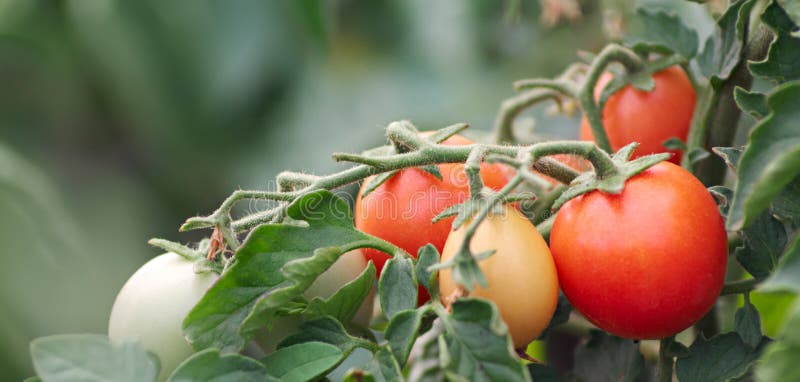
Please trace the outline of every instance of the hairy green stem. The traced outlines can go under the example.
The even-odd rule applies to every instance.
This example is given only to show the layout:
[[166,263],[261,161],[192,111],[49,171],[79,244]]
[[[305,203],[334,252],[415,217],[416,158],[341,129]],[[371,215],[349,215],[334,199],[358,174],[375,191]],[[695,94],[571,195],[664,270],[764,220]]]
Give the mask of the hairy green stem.
[[[227,245],[234,250],[239,246],[237,234],[243,232],[263,223],[274,222],[276,216],[281,217],[286,213],[286,209],[291,202],[308,193],[321,189],[333,189],[356,182],[379,173],[413,167],[445,163],[463,163],[472,155],[477,155],[475,161],[491,154],[521,159],[525,163],[536,163],[532,166],[544,174],[559,179],[571,181],[577,174],[561,165],[554,164],[552,160],[539,158],[549,155],[571,153],[587,157],[593,164],[599,177],[610,176],[616,173],[616,166],[607,154],[590,142],[561,141],[540,143],[530,146],[512,146],[485,144],[477,144],[462,146],[446,146],[434,143],[420,136],[410,127],[401,123],[393,123],[387,129],[387,136],[410,150],[405,153],[374,157],[352,154],[333,154],[334,160],[361,163],[351,168],[325,176],[316,176],[286,172],[281,174],[283,185],[294,185],[311,182],[301,189],[288,191],[251,191],[239,190],[230,195],[215,212],[208,216],[190,218],[180,229],[185,230],[218,227]],[[246,216],[231,223],[230,211],[237,202],[246,199],[261,199],[282,202],[273,209]],[[507,192],[499,196],[506,196]]]
[[628,73],[635,73],[644,69],[645,65],[645,61],[631,50],[616,44],[610,44],[603,49],[596,57],[589,69],[586,78],[578,92],[578,101],[585,116],[591,128],[595,140],[600,148],[607,152],[611,152],[611,147],[603,126],[602,119],[602,115],[594,97],[594,89],[601,75],[607,66],[613,62],[621,63],[626,69]]
[[558,100],[559,93],[555,91],[546,89],[533,89],[507,99],[502,102],[494,122],[493,130],[495,135],[494,142],[501,144],[508,143],[513,143],[515,140],[513,132],[513,122],[520,113],[526,109],[545,100],[551,99]]

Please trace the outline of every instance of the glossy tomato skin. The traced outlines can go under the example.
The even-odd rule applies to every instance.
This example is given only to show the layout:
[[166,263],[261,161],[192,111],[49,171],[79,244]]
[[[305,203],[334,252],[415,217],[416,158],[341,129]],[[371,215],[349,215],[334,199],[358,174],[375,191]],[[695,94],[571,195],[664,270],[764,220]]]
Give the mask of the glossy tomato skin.
[[[615,151],[632,142],[640,142],[634,157],[655,153],[668,152],[673,153],[671,162],[677,164],[681,162],[681,152],[669,151],[663,146],[664,142],[673,137],[686,141],[696,101],[696,92],[684,71],[679,66],[673,66],[654,74],[655,88],[649,92],[638,90],[629,85],[609,97],[602,113],[604,127],[613,151]],[[581,121],[580,140],[595,140],[585,116]],[[600,94],[605,86],[612,78],[611,74],[603,73],[595,89],[595,97],[599,98]]]
[[[363,190],[372,178],[365,180],[355,205],[355,224],[357,229],[395,244],[413,256],[417,255],[419,248],[429,243],[433,244],[440,253],[451,230],[453,218],[443,219],[434,224],[431,220],[445,209],[455,204],[464,202],[469,196],[468,183],[463,164],[442,164],[438,166],[443,179],[441,181],[431,174],[417,168],[403,169],[365,197],[362,197]],[[500,165],[492,165],[483,163],[481,167],[481,176],[486,186],[498,190],[508,182],[507,171]],[[374,262],[379,276],[389,255],[375,249],[363,249],[366,258]],[[446,145],[467,145],[473,142],[457,134],[442,143]],[[427,292],[420,286],[419,303],[422,304],[429,299]]]
[[212,272],[198,274],[194,272],[193,263],[174,253],[166,253],[152,259],[137,270],[127,281],[117,296],[112,308],[109,321],[109,337],[111,341],[118,342],[134,339],[139,341],[147,350],[154,353],[159,357],[161,368],[158,379],[163,382],[179,364],[195,352],[184,337],[181,326],[185,317],[219,276]]
[[[522,348],[537,338],[548,325],[554,313],[558,297],[558,279],[553,259],[545,241],[530,221],[515,208],[506,206],[503,213],[499,215],[490,215],[479,225],[469,247],[474,254],[490,250],[497,250],[493,255],[478,263],[488,283],[488,288],[476,287],[468,296],[484,298],[494,302],[509,330],[515,348]],[[447,240],[442,253],[442,262],[447,261],[456,255],[464,239],[466,224],[451,233]],[[439,274],[440,295],[444,304],[448,304],[448,298],[456,288],[449,269],[444,269]]]
[[571,200],[562,206],[555,220],[550,237],[550,247],[554,257],[562,290],[573,306],[598,327],[618,336],[636,339],[657,339],[675,334],[689,327],[711,309],[722,288],[727,264],[727,240],[723,222],[713,199],[699,180],[682,168],[669,162],[662,162],[629,179],[622,193],[615,195],[594,191]]

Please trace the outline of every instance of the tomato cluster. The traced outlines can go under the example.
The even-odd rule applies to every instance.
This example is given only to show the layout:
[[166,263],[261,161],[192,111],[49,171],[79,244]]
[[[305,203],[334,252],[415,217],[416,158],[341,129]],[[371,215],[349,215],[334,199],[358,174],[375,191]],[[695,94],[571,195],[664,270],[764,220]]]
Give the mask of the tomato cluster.
[[[468,295],[493,301],[506,324],[515,347],[523,347],[538,337],[547,326],[555,310],[559,287],[575,308],[598,327],[620,336],[639,339],[663,338],[689,327],[711,308],[722,288],[727,261],[727,237],[717,206],[702,184],[685,169],[664,161],[627,180],[622,193],[612,195],[595,190],[566,202],[556,216],[548,245],[530,221],[515,207],[503,206],[503,213],[491,213],[479,224],[469,245],[473,254],[495,249],[495,254],[478,262],[489,287],[476,287]],[[462,163],[438,164],[440,179],[430,171],[412,167],[398,172],[368,194],[364,191],[371,180],[365,180],[355,206],[355,228],[391,242],[414,256],[423,245],[433,243],[446,262],[458,253],[465,239],[466,224],[451,231],[453,217],[431,222],[440,212],[469,198],[468,180]],[[181,334],[181,321],[217,277],[213,274],[196,275],[190,262],[170,252],[151,260],[132,276],[120,292],[112,310],[108,334],[113,341],[135,336],[162,360],[162,377],[193,352]],[[628,86],[610,97],[602,115],[613,149],[634,141],[641,141],[641,154],[665,151],[662,142],[672,136],[685,139],[696,95],[680,68],[669,68],[655,74],[655,90],[645,94]],[[368,259],[375,263],[379,275],[389,255],[371,248],[346,254],[312,285],[305,297],[327,296],[362,272]],[[480,175],[486,186],[497,191],[508,182],[508,171],[499,165],[481,164]],[[439,293],[446,306],[461,291],[447,268],[439,273]],[[272,332],[296,330],[296,322],[279,322],[270,330],[259,334],[257,340],[266,351],[273,349],[277,338]],[[364,326],[371,317],[372,298],[367,301],[356,319]],[[457,135],[445,140],[443,145],[468,145],[474,142]],[[420,286],[419,305],[430,299],[424,288]],[[592,139],[584,120],[581,137]],[[603,77],[597,89],[601,89],[610,78]]]

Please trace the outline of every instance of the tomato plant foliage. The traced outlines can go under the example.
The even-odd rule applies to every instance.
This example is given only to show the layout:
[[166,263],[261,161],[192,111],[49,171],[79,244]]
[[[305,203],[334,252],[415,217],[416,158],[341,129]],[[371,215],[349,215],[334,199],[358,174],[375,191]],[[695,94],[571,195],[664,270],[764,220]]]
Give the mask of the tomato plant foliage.
[[[193,248],[158,240],[151,242],[220,275],[182,320],[181,331],[193,353],[169,374],[168,381],[311,381],[336,375],[348,381],[528,380],[661,381],[800,380],[795,363],[800,356],[800,306],[770,308],[770,304],[790,304],[800,287],[800,8],[790,0],[732,0],[706,36],[676,13],[655,9],[639,9],[624,37],[552,79],[523,80],[519,94],[502,103],[495,128],[497,143],[514,143],[513,120],[522,110],[538,102],[555,99],[562,107],[572,102],[583,110],[586,127],[597,143],[566,141],[511,145],[484,143],[439,144],[467,127],[461,123],[424,135],[406,120],[387,126],[388,145],[360,154],[334,153],[335,160],[355,163],[348,170],[325,176],[286,172],[278,177],[277,191],[236,191],[209,216],[190,218],[181,229],[214,229],[211,239]],[[132,338],[112,341],[101,335],[60,335],[33,340],[30,348],[37,375],[31,381],[155,381],[161,371],[158,357]],[[644,97],[660,92],[658,74],[668,68],[692,94],[681,108],[690,129],[664,135],[656,123],[630,124],[625,142],[617,142],[603,107],[614,106],[625,92]],[[435,206],[408,219],[383,215],[366,225],[333,189],[365,179],[355,211],[364,210],[363,200],[393,196],[386,190],[414,186],[419,195],[403,195],[404,203],[417,198]],[[363,248],[371,262],[325,298],[308,296],[308,290],[341,256]],[[274,200],[276,208],[235,219],[230,212],[234,203],[245,198]],[[372,292],[379,305],[369,327],[362,326],[354,316]],[[536,237],[540,265],[504,260],[525,254],[537,229],[548,243]],[[432,186],[451,183],[452,169],[462,175],[446,203],[439,203]],[[568,154],[583,157],[593,168],[578,171],[547,157]],[[658,181],[642,192],[642,179],[656,179],[665,167],[679,171],[688,181]],[[509,209],[526,229],[512,229],[491,219]],[[526,353],[525,346],[536,336],[550,353]],[[258,333],[268,333],[275,350],[257,347]],[[266,330],[285,318],[297,323],[291,330]],[[634,110],[640,116],[671,116],[667,110]],[[639,154],[628,141],[643,142],[648,137],[657,137]],[[592,202],[608,207],[601,217],[584,204]],[[504,228],[487,236],[480,227],[485,223]],[[668,154],[644,155],[667,150],[683,152],[667,164]],[[491,267],[492,261],[505,261],[506,268]],[[519,326],[535,326],[520,337]],[[538,173],[565,184],[557,187]],[[625,201],[638,192],[636,206]],[[515,313],[534,306],[520,319]]]

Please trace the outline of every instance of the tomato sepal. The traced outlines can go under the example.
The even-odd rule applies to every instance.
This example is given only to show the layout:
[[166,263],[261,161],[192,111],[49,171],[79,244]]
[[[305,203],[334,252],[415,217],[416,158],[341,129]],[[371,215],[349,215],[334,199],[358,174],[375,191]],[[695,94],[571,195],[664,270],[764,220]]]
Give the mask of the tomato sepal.
[[594,171],[585,172],[578,176],[572,183],[569,188],[560,195],[553,204],[552,211],[556,211],[566,202],[576,197],[590,192],[596,190],[611,194],[617,194],[621,193],[627,180],[632,177],[669,158],[671,154],[667,153],[662,153],[646,155],[638,158],[632,161],[628,161],[633,152],[638,144],[634,142],[627,145],[622,148],[616,153],[611,158],[616,167],[616,171],[605,177],[599,178]]

